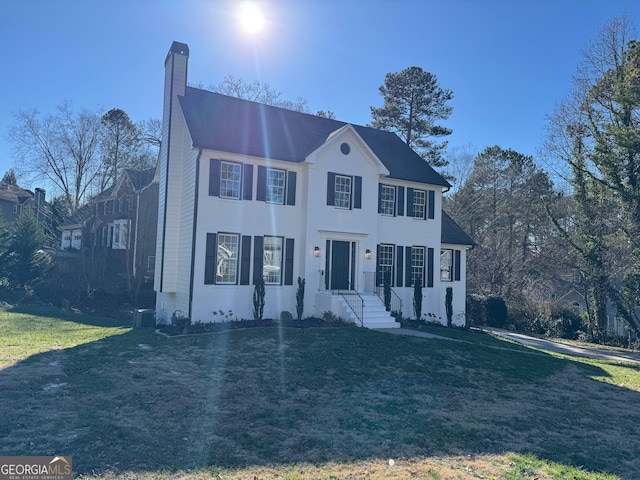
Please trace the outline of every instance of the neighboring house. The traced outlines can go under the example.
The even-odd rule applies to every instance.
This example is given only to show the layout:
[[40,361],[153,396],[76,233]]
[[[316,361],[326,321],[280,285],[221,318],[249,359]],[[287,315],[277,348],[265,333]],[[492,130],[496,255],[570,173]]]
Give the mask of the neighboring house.
[[442,210],[442,195],[451,185],[393,133],[251,102],[187,86],[188,46],[174,41],[166,59],[162,141],[159,164],[159,212],[155,278],[157,322],[167,323],[175,312],[189,316],[194,323],[216,321],[215,312],[232,310],[234,318],[253,318],[253,296],[256,278],[263,277],[266,287],[264,318],[279,318],[281,311],[296,312],[297,278],[305,279],[304,316],[320,316],[327,311],[370,327],[398,327],[376,294],[387,271],[393,291],[394,309],[402,309],[404,317],[413,317],[413,284],[419,280],[423,287],[423,315],[446,324],[445,303],[446,288],[453,287],[454,324],[461,325],[465,320],[466,252],[474,243]]
[[79,209],[66,225],[61,226],[61,249],[80,249],[92,246],[103,247],[111,251],[114,259],[119,265],[122,272],[136,277],[139,273],[151,280],[153,276],[155,261],[155,239],[157,228],[157,208],[158,184],[154,180],[156,168],[139,171],[126,169],[120,176],[115,184],[91,199],[88,205]]
[[42,217],[45,204],[45,190],[36,187],[35,193],[10,183],[0,182],[0,220],[7,224],[13,223],[28,209],[34,208],[36,215],[39,221]]

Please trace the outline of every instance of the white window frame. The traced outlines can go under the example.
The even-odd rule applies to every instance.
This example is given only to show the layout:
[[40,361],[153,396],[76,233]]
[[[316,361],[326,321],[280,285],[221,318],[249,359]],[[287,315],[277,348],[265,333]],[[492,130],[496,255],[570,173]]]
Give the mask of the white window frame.
[[220,161],[220,198],[239,199],[241,198],[242,175],[242,164],[228,161]]
[[238,274],[238,269],[240,238],[239,234],[223,233],[218,233],[216,239],[217,245],[216,284],[237,284]]
[[413,246],[411,250],[411,263],[412,273],[411,271],[412,284],[415,285],[417,278],[420,278],[422,287],[425,287],[424,277],[425,265],[426,248],[421,246]]
[[413,218],[426,219],[427,199],[427,191],[423,190],[414,189],[413,194]]
[[441,249],[440,260],[440,280],[449,282],[453,281],[453,268],[454,254],[453,249]]
[[129,236],[129,225],[130,221],[127,219],[119,219],[113,221],[113,236],[112,249],[125,250],[128,248]]
[[382,215],[394,216],[395,214],[396,190],[395,186],[383,185],[381,187],[380,210]]
[[335,178],[334,189],[334,206],[340,208],[351,209],[352,188],[352,184],[353,180],[351,176],[347,176],[341,175],[336,174]]
[[282,281],[283,252],[284,246],[284,238],[276,236],[264,236],[263,243],[263,278],[266,285],[281,285]]
[[281,169],[267,168],[266,171],[266,202],[274,204],[284,204],[285,202],[286,171]]

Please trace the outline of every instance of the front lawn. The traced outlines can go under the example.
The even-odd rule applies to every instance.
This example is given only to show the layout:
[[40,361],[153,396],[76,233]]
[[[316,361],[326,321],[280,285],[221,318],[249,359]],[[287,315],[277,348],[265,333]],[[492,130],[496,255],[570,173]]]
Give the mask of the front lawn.
[[518,346],[466,332],[454,334],[461,342],[398,336],[357,328],[261,328],[168,338],[147,329],[134,330],[109,320],[79,315],[63,316],[43,310],[36,312],[0,312],[0,401],[3,411],[0,427],[0,455],[73,455],[74,471],[84,478],[310,479],[465,478],[524,479],[632,479],[640,469],[640,414],[634,406],[640,399],[639,367],[529,353]]

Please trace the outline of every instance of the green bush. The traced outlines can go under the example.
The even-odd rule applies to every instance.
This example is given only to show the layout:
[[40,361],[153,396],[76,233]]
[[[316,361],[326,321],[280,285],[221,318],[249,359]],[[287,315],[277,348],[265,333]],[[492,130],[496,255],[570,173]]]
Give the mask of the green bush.
[[265,285],[263,277],[257,277],[255,280],[255,286],[253,296],[253,304],[254,308],[253,310],[254,320],[262,320],[263,316],[264,307],[265,301]]
[[298,285],[296,293],[296,308],[297,320],[301,320],[303,315],[304,307],[305,284],[306,282],[304,278],[298,277],[297,281]]
[[414,282],[413,297],[413,301],[414,313],[417,321],[420,321],[422,316],[422,286],[421,281],[418,277]]
[[578,334],[583,326],[583,322],[581,316],[572,310],[567,308],[555,307],[551,311],[546,324],[546,334],[549,336],[574,340],[578,338]]
[[501,328],[506,328],[508,324],[508,310],[505,301],[501,297],[495,296],[486,298],[486,306],[487,324],[492,327]]

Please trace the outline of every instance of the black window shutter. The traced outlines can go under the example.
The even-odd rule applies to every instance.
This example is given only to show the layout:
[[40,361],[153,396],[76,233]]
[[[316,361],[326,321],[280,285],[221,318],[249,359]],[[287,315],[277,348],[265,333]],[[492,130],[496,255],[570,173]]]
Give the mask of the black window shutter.
[[253,257],[254,261],[253,272],[253,283],[255,284],[256,280],[263,277],[263,259],[264,255],[263,248],[263,236],[254,236],[254,253]]
[[330,240],[326,240],[325,249],[325,287],[327,290],[329,289],[331,269],[330,264],[330,250],[331,242]]
[[454,280],[456,281],[460,281],[461,279],[461,251],[459,250],[454,250]]
[[405,249],[405,286],[410,288],[413,284],[412,279],[412,258],[411,253],[412,247],[408,246]]
[[335,180],[336,174],[333,172],[328,172],[327,177],[327,205],[334,206],[335,204]]
[[362,176],[354,176],[354,209],[362,209]]
[[294,238],[287,238],[285,241],[285,247],[284,284],[287,285],[293,285],[293,275],[294,253]]
[[287,192],[286,205],[295,205],[296,189],[296,182],[297,176],[296,172],[290,171],[288,172],[287,187]]
[[404,249],[401,245],[396,247],[397,253],[397,269],[396,284],[399,288],[403,286],[403,266],[404,268],[403,257]]
[[256,199],[258,201],[266,201],[266,167],[262,166],[258,166],[257,182]]
[[381,214],[382,212],[382,203],[381,205],[382,198],[382,194],[383,186],[380,182],[378,185],[378,213]]
[[427,287],[434,287],[434,248],[428,248],[427,253]]
[[247,164],[243,164],[243,194],[242,198],[245,200],[252,200],[253,176],[253,165]]
[[250,281],[250,271],[251,249],[251,236],[242,236],[241,251],[240,281],[240,285],[249,285]]
[[217,250],[216,239],[216,233],[208,233],[206,239],[205,273],[204,284],[215,284],[216,266],[216,254]]
[[397,215],[399,216],[403,216],[404,214],[404,200],[405,188],[401,186],[398,186],[397,189],[396,197],[397,207]]
[[414,217],[414,189],[409,187],[407,189],[407,216],[410,217]]
[[209,184],[209,196],[219,196],[220,188],[220,159],[210,159]]
[[430,219],[434,219],[435,217],[435,191],[429,189],[428,194],[428,218]]
[[380,246],[379,243],[376,247],[376,267],[375,278],[376,286],[380,286],[383,285],[383,281],[382,274],[380,266]]

